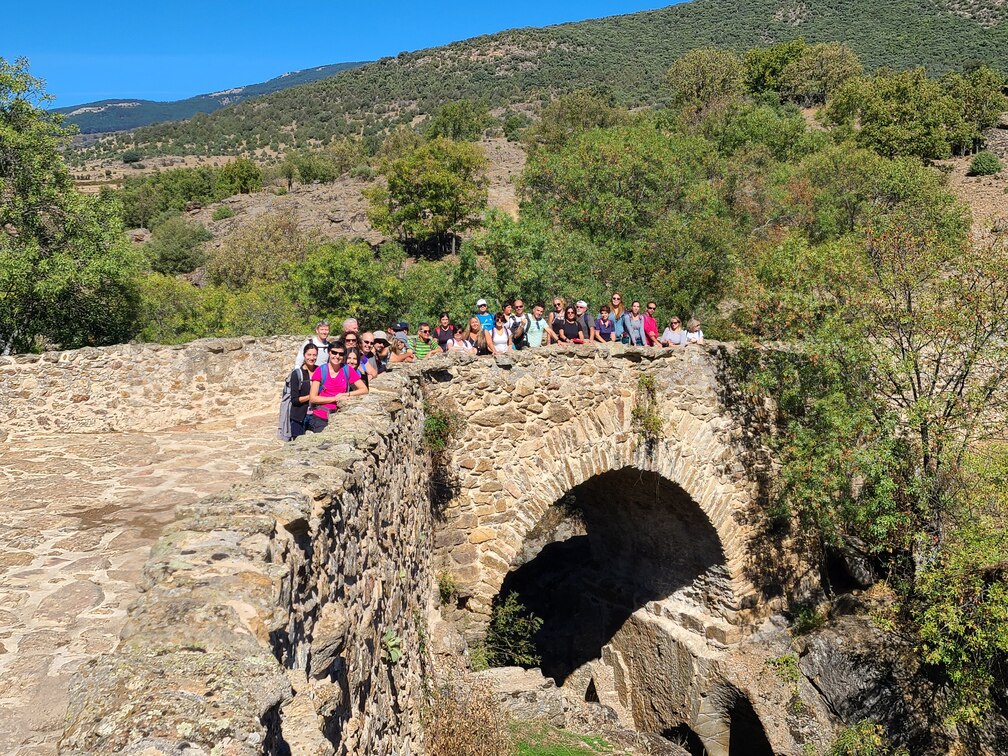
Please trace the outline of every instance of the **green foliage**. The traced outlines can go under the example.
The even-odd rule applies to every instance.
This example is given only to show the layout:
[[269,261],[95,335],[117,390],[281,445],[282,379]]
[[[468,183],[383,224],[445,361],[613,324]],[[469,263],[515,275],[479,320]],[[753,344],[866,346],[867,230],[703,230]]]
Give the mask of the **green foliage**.
[[486,159],[482,151],[475,145],[460,143],[438,137],[387,163],[382,170],[388,184],[364,191],[370,202],[369,219],[376,228],[405,242],[422,241],[462,231],[479,223],[479,215],[487,203]]
[[303,184],[322,183],[333,183],[353,170],[367,165],[368,160],[364,144],[359,138],[342,138],[321,149],[313,149],[307,148],[287,153],[279,168],[279,173],[287,180],[289,189],[295,178]]
[[153,272],[169,275],[190,272],[202,265],[206,258],[202,244],[213,237],[201,224],[189,221],[181,215],[171,217],[155,227],[152,238],[146,245],[146,251]]
[[129,149],[124,152],[121,158],[124,163],[128,165],[138,163],[143,158],[143,154],[138,149]]
[[485,101],[460,100],[448,103],[435,110],[425,125],[424,134],[427,139],[434,139],[441,137],[455,141],[472,141],[478,139],[490,122],[489,112]]
[[793,620],[791,628],[793,633],[797,635],[801,635],[811,633],[823,626],[826,621],[826,617],[820,612],[813,607],[802,607],[798,611]]
[[338,312],[343,317],[354,317],[364,323],[387,324],[399,318],[398,308],[404,292],[399,273],[404,261],[402,250],[395,245],[384,245],[377,255],[367,243],[338,241],[328,243],[309,252],[299,261],[285,269],[286,287],[292,298],[302,306],[304,318],[309,321],[316,312]]
[[222,205],[214,209],[212,215],[212,221],[219,221],[233,217],[235,214],[231,207],[226,205]]
[[539,121],[530,128],[526,135],[526,141],[531,149],[543,149],[555,152],[574,136],[598,128],[607,128],[625,123],[629,120],[625,109],[616,106],[610,101],[587,90],[581,90],[554,99],[543,107]]
[[844,729],[826,752],[826,756],[907,756],[906,751],[893,749],[886,738],[883,726],[864,720],[853,725]]
[[123,220],[127,227],[151,227],[156,219],[167,212],[186,210],[192,206],[201,206],[224,199],[235,194],[256,191],[262,188],[262,172],[257,165],[248,160],[238,159],[220,168],[205,167],[189,168],[175,168],[145,176],[127,179],[118,194],[122,204]]
[[738,98],[744,91],[744,68],[741,60],[736,54],[722,48],[710,47],[690,50],[674,62],[666,76],[666,83],[673,106],[691,111],[704,112],[712,108],[724,105]]
[[986,446],[966,457],[955,501],[949,514],[950,531],[939,559],[920,576],[917,595],[913,599],[914,622],[927,662],[940,668],[947,676],[953,691],[953,707],[950,713],[954,720],[977,723],[990,706],[990,688],[1008,658],[1008,490],[1008,446],[999,443]]
[[451,442],[461,430],[464,424],[464,419],[459,413],[431,405],[425,405],[425,417],[423,433],[423,440],[424,446],[434,457],[439,457],[446,452]]
[[211,283],[225,285],[236,289],[245,288],[257,281],[274,282],[281,280],[284,274],[286,264],[302,262],[313,245],[309,237],[299,229],[296,216],[291,211],[281,211],[262,216],[243,226],[210,255],[206,268],[207,275]]
[[971,161],[968,171],[968,175],[973,176],[984,176],[998,174],[1002,169],[1002,164],[996,155],[989,151],[984,150],[978,153]]
[[441,606],[449,605],[455,600],[458,595],[458,585],[453,575],[445,569],[437,575],[438,594]]
[[239,194],[247,194],[261,189],[263,185],[263,176],[260,167],[251,160],[244,158],[239,158],[226,164],[217,171],[214,194],[223,197]]
[[782,88],[782,74],[788,65],[798,60],[807,48],[804,38],[800,37],[765,47],[753,47],[746,51],[744,58],[746,88],[750,93],[757,94],[768,92],[780,92]]
[[538,665],[540,661],[533,638],[542,626],[543,620],[531,613],[519,602],[517,593],[509,593],[504,599],[495,601],[485,640],[487,659],[490,666],[520,666],[528,668]]
[[663,431],[663,424],[661,416],[657,413],[657,387],[653,375],[643,374],[638,378],[636,401],[631,411],[631,421],[642,442],[649,450],[653,451],[655,445],[661,438]]
[[403,655],[402,644],[402,638],[392,628],[388,628],[383,634],[382,639],[382,658],[388,664],[393,665],[398,663],[401,659]]
[[88,197],[75,191],[61,152],[70,134],[40,106],[47,101],[41,82],[30,75],[25,59],[11,64],[0,58],[0,353],[31,350],[54,344],[64,348],[113,343],[127,339],[136,308],[136,278],[142,266],[142,256],[123,235],[117,203],[106,193]]
[[815,44],[806,47],[796,59],[791,61],[784,67],[779,76],[780,91],[786,97],[797,102],[806,107],[825,103],[827,99],[839,86],[862,73],[862,66],[856,54],[844,44],[833,42]]
[[518,756],[595,756],[599,754],[612,754],[617,752],[611,744],[601,737],[578,734],[557,728],[543,721],[534,722],[513,722],[512,726]]
[[938,159],[972,150],[982,139],[980,130],[990,124],[992,110],[1004,106],[1005,100],[999,90],[1000,78],[995,75],[972,74],[968,77],[957,76],[941,81],[928,78],[923,68],[901,71],[882,71],[870,78],[860,77],[849,80],[836,89],[825,110],[827,122],[852,132],[859,143],[884,156],[913,156],[925,159]]

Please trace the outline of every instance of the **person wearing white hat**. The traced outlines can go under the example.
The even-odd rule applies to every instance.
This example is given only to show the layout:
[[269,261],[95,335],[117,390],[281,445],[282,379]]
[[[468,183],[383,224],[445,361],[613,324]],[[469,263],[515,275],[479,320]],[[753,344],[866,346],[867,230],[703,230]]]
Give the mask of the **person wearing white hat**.
[[492,331],[494,327],[494,314],[488,310],[488,305],[485,299],[481,298],[476,301],[477,312],[474,314],[479,320],[484,331]]
[[595,327],[593,319],[589,316],[587,303],[583,300],[576,301],[576,321],[585,335],[585,341],[590,342],[595,341]]

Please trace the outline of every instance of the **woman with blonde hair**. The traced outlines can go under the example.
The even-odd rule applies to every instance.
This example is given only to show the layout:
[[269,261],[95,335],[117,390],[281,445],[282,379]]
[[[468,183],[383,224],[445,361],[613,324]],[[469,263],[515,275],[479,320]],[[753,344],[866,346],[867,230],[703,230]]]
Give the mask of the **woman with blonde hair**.
[[468,338],[475,348],[477,355],[485,355],[492,354],[494,350],[492,341],[488,337],[488,331],[484,330],[481,322],[478,317],[472,316],[469,322],[469,334]]
[[553,299],[553,310],[548,314],[547,319],[548,324],[552,329],[554,321],[558,319],[562,321],[565,315],[565,299],[560,296],[555,296]]
[[688,344],[704,344],[704,338],[700,321],[695,317],[690,319],[687,325],[686,339]]

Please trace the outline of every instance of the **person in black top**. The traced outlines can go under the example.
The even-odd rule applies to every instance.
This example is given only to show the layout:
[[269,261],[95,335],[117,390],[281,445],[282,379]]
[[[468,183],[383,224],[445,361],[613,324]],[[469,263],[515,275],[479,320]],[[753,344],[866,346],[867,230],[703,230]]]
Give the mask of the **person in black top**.
[[290,414],[291,440],[305,434],[306,428],[306,419],[309,408],[309,397],[311,386],[311,377],[317,366],[318,348],[313,342],[305,344],[302,351],[303,363],[292,371],[290,378],[291,391],[290,396],[291,407]]
[[432,335],[437,342],[439,347],[443,353],[448,351],[448,342],[454,339],[454,327],[450,321],[450,317],[447,312],[442,312],[439,319],[439,324],[434,329]]
[[578,321],[574,307],[568,306],[565,310],[563,319],[555,318],[552,327],[560,342],[569,342],[582,343],[585,338],[582,328]]

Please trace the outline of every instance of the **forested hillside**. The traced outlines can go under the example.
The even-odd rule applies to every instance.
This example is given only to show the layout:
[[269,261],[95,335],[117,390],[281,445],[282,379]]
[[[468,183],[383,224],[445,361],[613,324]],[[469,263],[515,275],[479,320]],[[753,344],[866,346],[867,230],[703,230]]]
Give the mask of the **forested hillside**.
[[1006,10],[994,0],[896,0],[886,3],[853,0],[696,0],[659,10],[542,28],[518,29],[388,58],[306,86],[289,89],[182,123],[170,123],[142,129],[105,143],[97,149],[107,154],[137,144],[148,154],[224,154],[304,145],[346,134],[375,135],[391,124],[408,122],[447,101],[484,98],[491,107],[540,101],[556,94],[586,88],[605,92],[627,105],[650,104],[660,97],[662,75],[684,50],[711,45],[739,50],[802,36],[808,41],[843,41],[857,53],[866,68],[923,66],[932,76],[980,62],[1008,71],[1008,23],[1002,23]]
[[111,99],[52,109],[55,113],[65,114],[67,123],[77,126],[82,134],[126,130],[163,122],[188,119],[199,113],[211,113],[223,107],[239,103],[254,97],[313,82],[332,76],[341,71],[363,64],[356,62],[327,65],[286,73],[262,83],[236,87],[216,92],[173,101],[158,101],[131,99]]

